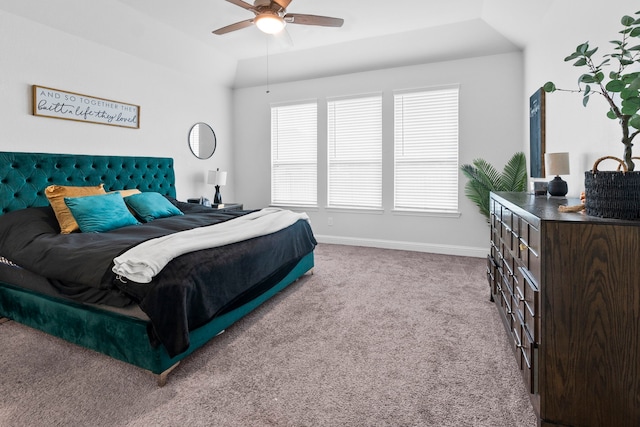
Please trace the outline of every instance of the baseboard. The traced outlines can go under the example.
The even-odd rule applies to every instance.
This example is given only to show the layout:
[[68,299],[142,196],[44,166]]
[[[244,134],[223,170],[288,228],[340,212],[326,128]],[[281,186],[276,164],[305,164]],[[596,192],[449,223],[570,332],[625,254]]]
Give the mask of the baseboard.
[[380,248],[444,254],[449,255],[464,256],[481,258],[485,258],[488,253],[488,248],[481,248],[450,245],[430,244],[413,242],[397,241],[377,239],[356,238],[324,235],[315,235],[316,240],[320,243],[370,247],[376,247]]

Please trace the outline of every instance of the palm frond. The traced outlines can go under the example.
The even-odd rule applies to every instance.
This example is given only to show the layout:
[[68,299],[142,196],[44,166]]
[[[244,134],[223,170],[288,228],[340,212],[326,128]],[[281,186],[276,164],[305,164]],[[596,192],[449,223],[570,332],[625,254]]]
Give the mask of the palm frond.
[[515,191],[519,192],[526,191],[527,185],[526,157],[522,151],[514,154],[512,158],[506,164],[502,175],[501,186],[502,187],[500,191]]
[[495,189],[499,185],[501,178],[500,179],[501,173],[489,163],[483,159],[475,159],[473,163],[477,170],[478,179],[489,189]]
[[502,173],[498,172],[496,168],[486,161],[482,159],[474,159],[473,165],[465,164],[460,166],[461,171],[469,180],[465,186],[465,194],[467,198],[478,206],[481,213],[489,220],[490,191],[525,191],[527,183],[526,158],[523,152],[518,152],[508,161]]
[[481,213],[488,219],[489,215],[490,189],[489,189],[477,181],[470,180],[466,183],[465,188],[465,195],[473,202],[477,205]]

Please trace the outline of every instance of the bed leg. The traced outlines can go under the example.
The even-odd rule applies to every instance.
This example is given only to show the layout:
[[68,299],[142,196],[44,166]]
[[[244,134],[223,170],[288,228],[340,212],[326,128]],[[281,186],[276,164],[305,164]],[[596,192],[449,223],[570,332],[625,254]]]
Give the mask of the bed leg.
[[157,383],[158,387],[162,387],[166,385],[168,375],[178,366],[180,362],[176,362],[176,363],[161,373],[157,375]]
[[0,318],[0,324],[2,324],[9,321],[10,320],[9,318],[1,317]]

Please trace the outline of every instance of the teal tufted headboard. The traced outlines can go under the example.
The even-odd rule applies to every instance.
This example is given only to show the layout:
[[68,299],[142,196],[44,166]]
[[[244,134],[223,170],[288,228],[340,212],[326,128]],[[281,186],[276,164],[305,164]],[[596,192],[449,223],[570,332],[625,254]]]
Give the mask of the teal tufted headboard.
[[29,207],[47,206],[49,203],[44,193],[46,187],[53,184],[79,186],[97,185],[103,183],[106,191],[137,188],[143,191],[152,191],[176,198],[175,175],[173,167],[173,159],[169,158],[112,156],[60,154],[9,152],[0,152],[0,214]]

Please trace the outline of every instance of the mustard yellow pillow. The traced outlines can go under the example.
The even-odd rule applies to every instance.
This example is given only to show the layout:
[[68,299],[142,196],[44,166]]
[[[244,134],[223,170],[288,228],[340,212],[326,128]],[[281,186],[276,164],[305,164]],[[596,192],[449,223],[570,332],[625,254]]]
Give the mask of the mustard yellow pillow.
[[49,202],[53,209],[61,230],[61,234],[68,234],[74,231],[79,231],[79,226],[64,201],[64,197],[80,197],[94,195],[102,195],[106,194],[102,184],[97,186],[89,186],[85,187],[52,185],[48,186],[45,190],[45,194]]
[[136,194],[140,194],[141,192],[140,190],[136,189],[125,189],[121,190],[116,190],[108,192],[108,194],[113,193],[120,193],[120,194],[123,198],[126,197]]

